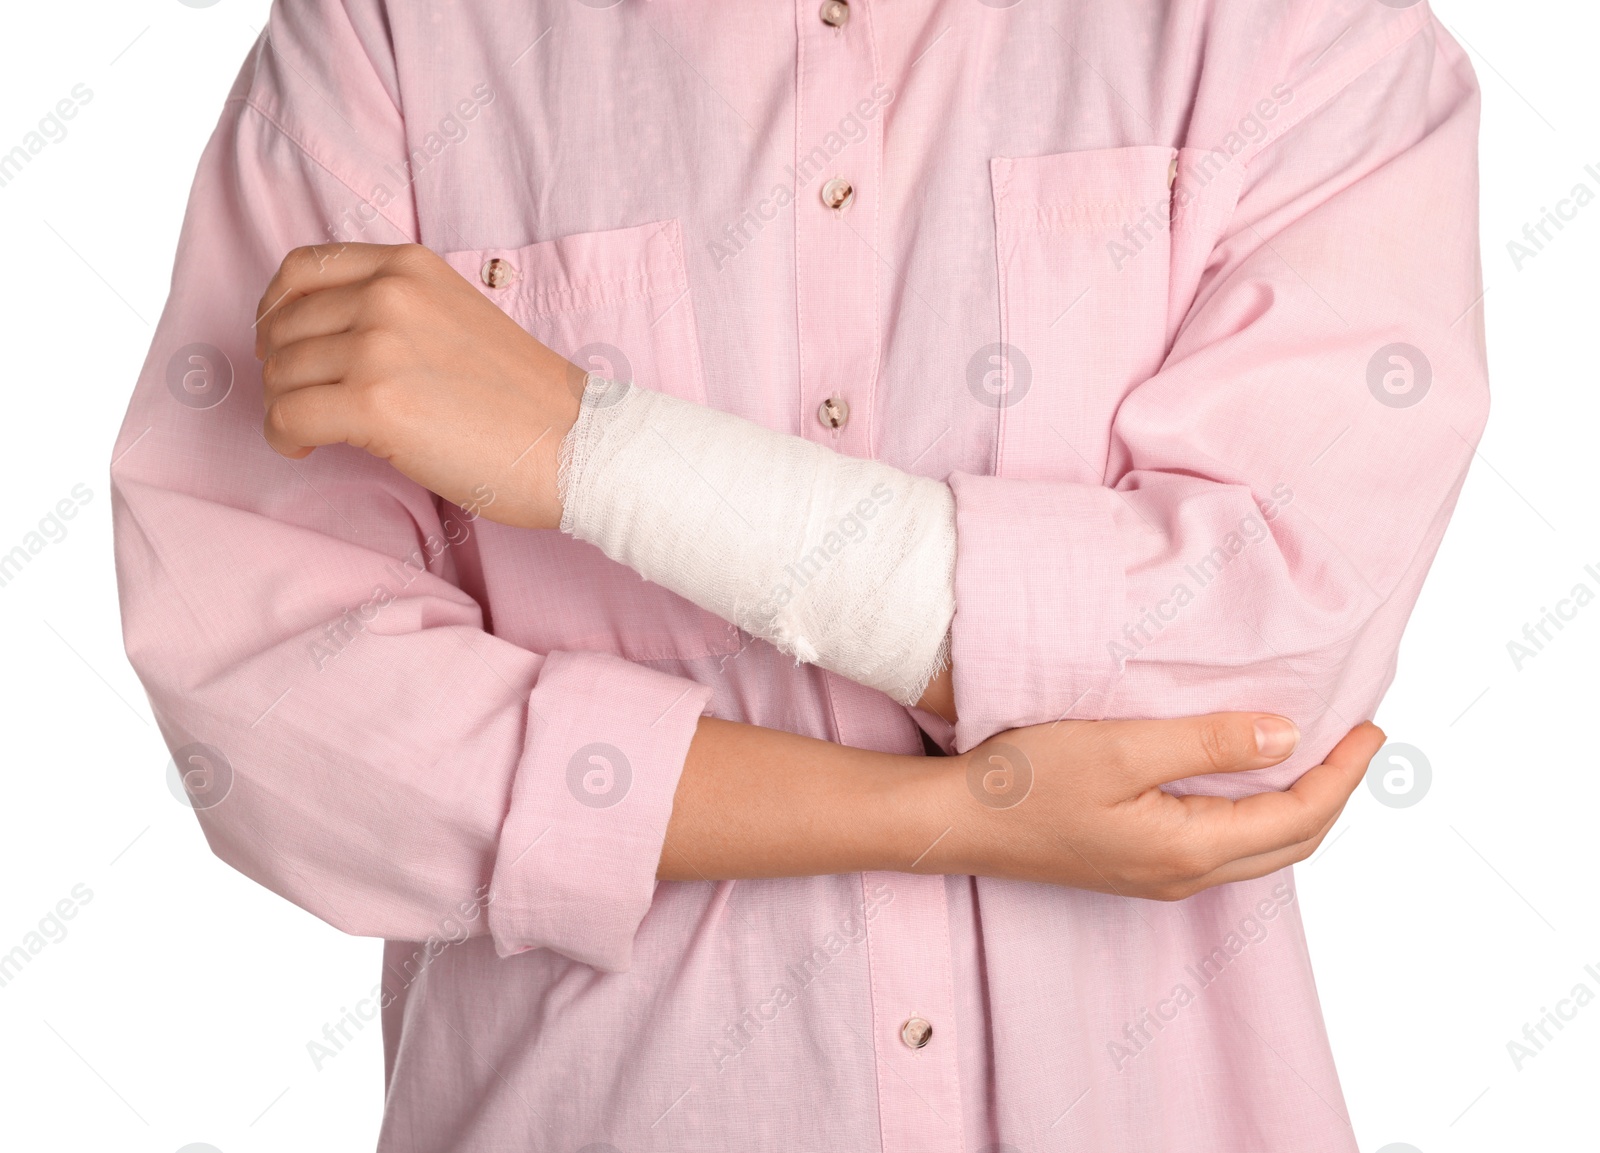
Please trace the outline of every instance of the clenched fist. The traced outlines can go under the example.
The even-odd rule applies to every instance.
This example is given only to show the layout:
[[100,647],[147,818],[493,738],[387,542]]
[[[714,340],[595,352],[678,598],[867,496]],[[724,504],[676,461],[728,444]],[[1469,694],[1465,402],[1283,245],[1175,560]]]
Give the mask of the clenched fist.
[[[256,356],[261,360],[265,408],[264,435],[274,450],[297,460],[323,444],[347,443],[384,459],[422,486],[457,504],[478,507],[487,518],[520,527],[555,528],[562,514],[556,486],[557,450],[578,413],[583,372],[531,336],[434,253],[419,245],[328,244],[295,249],[286,257],[257,306]],[[481,503],[485,486],[495,494],[491,504]]]

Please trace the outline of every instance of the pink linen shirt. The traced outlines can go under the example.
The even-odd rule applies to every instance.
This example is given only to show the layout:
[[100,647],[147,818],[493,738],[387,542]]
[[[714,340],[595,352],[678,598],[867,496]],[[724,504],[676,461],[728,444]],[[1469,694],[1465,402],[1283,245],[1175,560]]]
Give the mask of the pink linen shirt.
[[[658,883],[654,876],[685,748],[705,713],[897,753],[966,750],[999,730],[1051,720],[1273,709],[1301,724],[1302,748],[1277,770],[1190,785],[1228,794],[1286,785],[1376,707],[1394,672],[1397,643],[1456,499],[1487,411],[1477,243],[1476,84],[1465,56],[1419,0],[622,0],[279,0],[227,103],[194,182],[168,303],[113,455],[116,534],[127,646],[216,853],[247,875],[346,932],[386,938],[381,988],[351,1011],[383,1018],[387,1089],[382,1151],[455,1151],[1352,1151],[1356,1146],[1322,1024],[1291,871],[1167,904],[994,879],[882,873],[744,882]],[[291,463],[266,446],[251,325],[256,299],[290,247],[326,240],[424,243],[545,344],[588,367],[951,484],[957,501],[956,727],[779,654],[570,538],[479,520],[343,445]]]

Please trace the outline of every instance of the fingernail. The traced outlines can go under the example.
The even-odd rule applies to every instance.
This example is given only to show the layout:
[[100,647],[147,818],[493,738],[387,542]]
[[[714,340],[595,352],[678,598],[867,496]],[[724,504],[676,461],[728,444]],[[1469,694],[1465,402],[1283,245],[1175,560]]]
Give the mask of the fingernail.
[[1258,752],[1263,756],[1277,759],[1287,756],[1298,744],[1299,730],[1289,719],[1276,716],[1263,716],[1255,721],[1254,728]]

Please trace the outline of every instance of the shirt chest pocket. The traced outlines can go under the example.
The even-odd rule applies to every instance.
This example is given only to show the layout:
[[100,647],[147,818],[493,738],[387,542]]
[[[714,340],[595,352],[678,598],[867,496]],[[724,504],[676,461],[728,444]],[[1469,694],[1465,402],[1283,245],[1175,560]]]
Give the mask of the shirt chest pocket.
[[[444,253],[444,259],[533,336],[581,368],[703,404],[705,391],[678,221],[674,220],[599,232],[583,233],[512,249],[478,249]],[[579,650],[611,652],[631,660],[683,659],[736,652],[740,646],[739,630],[604,556],[598,549],[556,531],[518,529],[479,519],[474,528],[493,632],[533,651]]]
[[1123,397],[1160,368],[1167,342],[1173,194],[1180,150],[1164,146],[1136,146],[991,161],[1001,308],[1001,343],[992,351],[989,395],[998,412],[997,474],[1014,477],[1104,484],[1110,424]]

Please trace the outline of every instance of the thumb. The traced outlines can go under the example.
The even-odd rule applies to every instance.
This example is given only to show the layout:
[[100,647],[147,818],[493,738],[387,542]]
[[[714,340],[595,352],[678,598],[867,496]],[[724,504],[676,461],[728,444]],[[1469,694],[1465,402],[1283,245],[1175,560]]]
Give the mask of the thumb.
[[1110,763],[1120,768],[1128,783],[1143,789],[1195,776],[1256,770],[1280,763],[1299,745],[1299,730],[1292,720],[1275,714],[1256,712],[1223,712],[1171,719],[1101,722],[1096,737],[1110,743],[1106,749]]

